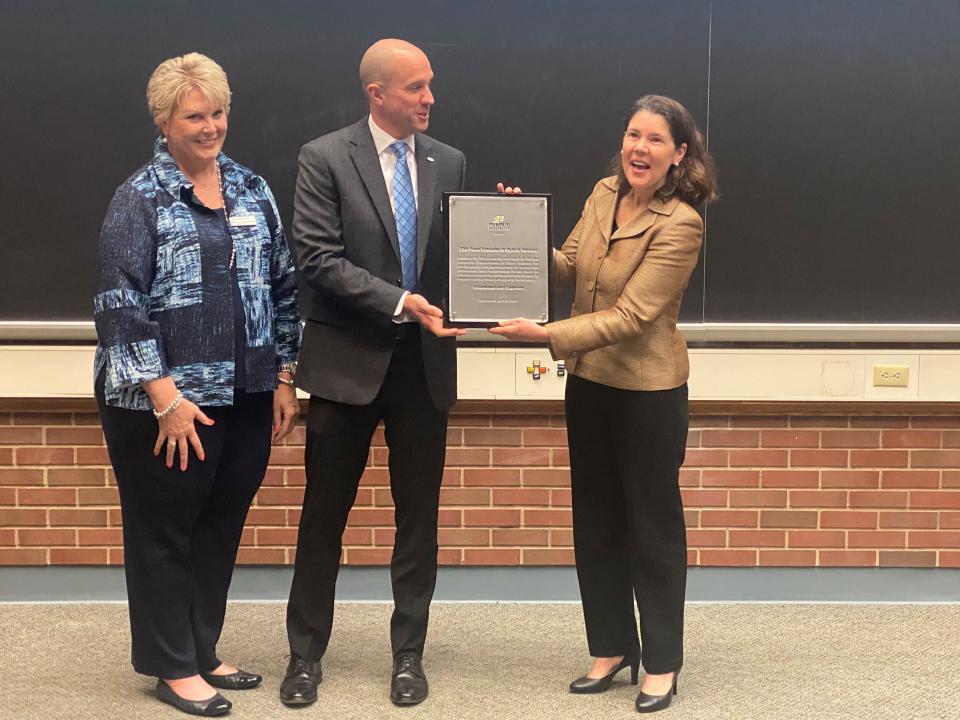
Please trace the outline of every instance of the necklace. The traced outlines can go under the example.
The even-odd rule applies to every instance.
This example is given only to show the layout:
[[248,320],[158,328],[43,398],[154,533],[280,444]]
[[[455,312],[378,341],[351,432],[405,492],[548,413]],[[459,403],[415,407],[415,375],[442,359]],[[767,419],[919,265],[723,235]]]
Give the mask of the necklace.
[[234,266],[236,258],[236,246],[233,240],[230,229],[230,225],[223,190],[222,178],[219,163],[215,161],[216,172],[221,205],[223,209],[228,237],[230,237],[231,243],[231,251],[228,269],[232,270]]

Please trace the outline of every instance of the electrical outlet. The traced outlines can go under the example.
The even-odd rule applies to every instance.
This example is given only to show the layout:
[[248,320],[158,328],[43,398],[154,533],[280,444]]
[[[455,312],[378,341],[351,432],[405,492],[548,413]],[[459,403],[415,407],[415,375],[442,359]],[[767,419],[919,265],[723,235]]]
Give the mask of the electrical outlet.
[[903,365],[874,365],[873,380],[874,387],[909,387],[909,366]]

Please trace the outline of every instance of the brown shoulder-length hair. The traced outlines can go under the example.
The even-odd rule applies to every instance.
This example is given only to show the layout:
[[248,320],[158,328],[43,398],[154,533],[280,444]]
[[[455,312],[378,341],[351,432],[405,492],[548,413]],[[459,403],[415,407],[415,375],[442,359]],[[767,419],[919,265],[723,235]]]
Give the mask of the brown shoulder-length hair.
[[[679,102],[669,97],[657,95],[645,95],[632,104],[624,119],[624,133],[635,114],[643,109],[661,116],[667,121],[675,145],[687,144],[687,150],[679,165],[670,167],[664,184],[655,194],[656,198],[663,201],[675,195],[689,204],[695,206],[713,201],[719,197],[714,161],[706,149],[704,138],[690,112]],[[624,173],[619,152],[611,162],[611,171],[618,177],[620,197],[631,190]]]

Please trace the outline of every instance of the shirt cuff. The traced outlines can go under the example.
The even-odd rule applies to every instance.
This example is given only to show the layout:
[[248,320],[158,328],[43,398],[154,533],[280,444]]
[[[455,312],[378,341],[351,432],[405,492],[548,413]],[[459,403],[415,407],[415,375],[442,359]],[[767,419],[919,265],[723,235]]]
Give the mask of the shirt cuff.
[[403,312],[403,308],[406,297],[411,293],[405,290],[401,296],[391,320],[395,323],[399,323],[406,322],[410,320]]

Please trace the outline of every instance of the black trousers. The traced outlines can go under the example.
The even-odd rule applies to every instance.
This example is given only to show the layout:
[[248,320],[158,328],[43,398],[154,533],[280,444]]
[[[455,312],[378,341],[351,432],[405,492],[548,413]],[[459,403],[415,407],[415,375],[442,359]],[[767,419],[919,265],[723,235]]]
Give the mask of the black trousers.
[[333,624],[335,586],[342,546],[341,539],[368,456],[372,436],[380,420],[384,421],[386,442],[389,449],[389,476],[395,511],[396,535],[391,564],[391,577],[395,606],[391,621],[391,643],[394,654],[407,650],[422,653],[437,571],[437,519],[446,443],[447,411],[434,407],[426,385],[418,328],[398,340],[383,384],[372,404],[356,407],[311,396],[308,414],[305,456],[307,483],[299,531],[294,575],[287,610],[287,630],[291,651],[313,662],[325,653]]
[[216,651],[224,620],[229,585],[247,511],[263,479],[269,458],[272,427],[272,393],[236,393],[233,406],[201,408],[216,423],[212,426],[195,424],[207,458],[201,463],[191,449],[188,470],[181,472],[177,461],[172,469],[165,468],[165,451],[157,458],[152,454],[159,426],[151,413],[111,407],[104,403],[102,377],[96,387],[101,420],[119,491],[123,524],[125,568],[132,638],[132,662],[136,672],[173,680],[212,670],[220,664]]
[[[590,654],[598,658],[627,654],[642,644],[644,669],[658,675],[680,669],[683,661],[683,621],[687,562],[685,528],[678,478],[684,458],[688,425],[687,385],[664,391],[627,391],[570,376],[566,386],[566,408],[571,470],[575,556]],[[640,618],[640,639],[632,606],[635,596]]]

